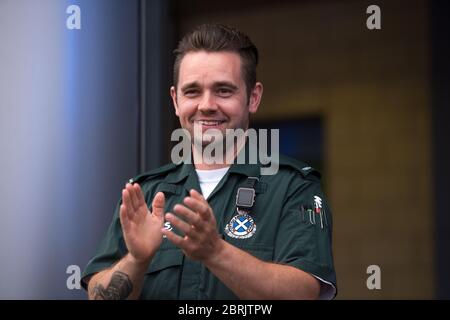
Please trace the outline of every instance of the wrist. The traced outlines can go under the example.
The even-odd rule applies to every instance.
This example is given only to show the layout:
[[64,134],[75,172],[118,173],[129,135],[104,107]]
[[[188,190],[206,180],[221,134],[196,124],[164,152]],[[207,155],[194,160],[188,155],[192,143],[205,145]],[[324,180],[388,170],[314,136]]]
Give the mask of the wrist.
[[127,257],[129,262],[135,266],[140,268],[147,267],[149,264],[153,256],[153,255],[143,258],[138,258],[134,256],[130,253],[128,253]]
[[206,266],[211,267],[215,265],[223,259],[223,255],[226,248],[227,242],[220,238],[219,238],[214,249],[215,250],[212,250],[211,254],[207,256],[207,257],[203,262]]

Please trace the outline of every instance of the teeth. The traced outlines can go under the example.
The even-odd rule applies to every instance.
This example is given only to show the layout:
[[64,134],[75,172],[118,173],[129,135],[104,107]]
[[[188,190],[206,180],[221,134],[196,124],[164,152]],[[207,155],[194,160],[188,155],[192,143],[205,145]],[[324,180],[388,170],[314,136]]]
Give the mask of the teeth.
[[223,121],[218,121],[206,120],[203,120],[199,121],[200,124],[205,125],[218,125]]

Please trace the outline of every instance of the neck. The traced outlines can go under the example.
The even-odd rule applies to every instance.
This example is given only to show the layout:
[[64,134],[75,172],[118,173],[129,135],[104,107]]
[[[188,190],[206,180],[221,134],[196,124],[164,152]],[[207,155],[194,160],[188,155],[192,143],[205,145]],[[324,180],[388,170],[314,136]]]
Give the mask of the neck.
[[224,148],[222,156],[223,161],[218,162],[211,158],[208,153],[206,149],[209,145],[201,146],[201,148],[196,147],[195,144],[192,144],[193,157],[195,169],[200,170],[211,170],[224,168],[230,166],[240,151],[245,145],[246,139],[240,139],[238,138],[229,149]]

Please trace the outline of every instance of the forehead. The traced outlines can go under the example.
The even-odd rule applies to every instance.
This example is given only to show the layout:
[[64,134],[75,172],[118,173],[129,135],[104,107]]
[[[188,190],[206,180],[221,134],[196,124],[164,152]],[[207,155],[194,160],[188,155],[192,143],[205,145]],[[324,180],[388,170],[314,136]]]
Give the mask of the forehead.
[[196,52],[188,52],[183,58],[180,65],[179,76],[179,85],[192,82],[198,82],[202,83],[207,82],[228,81],[240,84],[243,82],[241,68],[241,58],[237,53],[231,52],[213,52],[200,51]]

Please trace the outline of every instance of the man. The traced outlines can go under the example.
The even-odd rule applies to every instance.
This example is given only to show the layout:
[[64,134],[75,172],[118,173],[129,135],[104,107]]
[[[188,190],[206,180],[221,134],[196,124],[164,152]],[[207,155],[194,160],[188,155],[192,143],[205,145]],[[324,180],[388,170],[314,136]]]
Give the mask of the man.
[[[271,175],[261,175],[262,162],[235,164],[206,161],[203,151],[210,142],[209,130],[221,133],[226,137],[230,129],[248,130],[250,115],[258,110],[263,90],[262,84],[256,81],[257,50],[248,37],[235,29],[220,25],[202,25],[184,37],[177,48],[174,69],[174,86],[170,89],[176,114],[182,127],[193,137],[192,150],[193,165],[188,161],[168,165],[137,177],[123,188],[122,197],[108,231],[96,254],[84,271],[82,283],[91,299],[303,299],[332,298],[336,295],[336,282],[331,249],[331,216],[320,187],[319,174],[313,169],[296,160],[280,156],[278,173]],[[232,153],[232,158],[250,150],[248,141],[240,145],[238,141],[222,150]],[[203,135],[194,134],[197,128]]]

